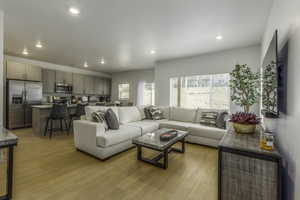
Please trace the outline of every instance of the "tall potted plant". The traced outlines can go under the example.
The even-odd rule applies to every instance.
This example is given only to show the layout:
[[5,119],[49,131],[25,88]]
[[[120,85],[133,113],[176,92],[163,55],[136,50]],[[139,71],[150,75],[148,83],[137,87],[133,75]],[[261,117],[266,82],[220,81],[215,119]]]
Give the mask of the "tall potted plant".
[[258,73],[252,72],[250,68],[246,64],[242,65],[237,64],[233,70],[230,74],[231,76],[230,84],[231,92],[231,100],[236,104],[243,108],[244,112],[240,112],[232,115],[230,120],[233,124],[234,129],[238,133],[254,133],[256,126],[260,121],[256,115],[250,112],[250,107],[259,101],[258,97],[260,96],[259,90],[260,86],[260,74]]

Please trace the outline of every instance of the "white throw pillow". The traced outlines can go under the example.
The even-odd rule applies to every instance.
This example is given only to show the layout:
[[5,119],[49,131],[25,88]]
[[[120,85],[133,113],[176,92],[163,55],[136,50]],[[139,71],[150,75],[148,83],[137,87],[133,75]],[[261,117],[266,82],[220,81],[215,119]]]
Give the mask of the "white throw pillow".
[[145,107],[148,107],[146,106],[137,106],[138,109],[140,113],[142,121],[144,119],[146,119],[145,112],[144,111]]
[[137,107],[133,106],[129,107],[119,107],[119,121],[121,124],[125,124],[130,122],[141,121],[142,119],[140,112]]

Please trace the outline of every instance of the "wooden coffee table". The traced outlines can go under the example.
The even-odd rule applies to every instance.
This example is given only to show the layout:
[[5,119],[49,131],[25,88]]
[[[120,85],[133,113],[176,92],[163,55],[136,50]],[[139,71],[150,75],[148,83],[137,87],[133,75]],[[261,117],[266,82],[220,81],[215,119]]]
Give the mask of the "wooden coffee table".
[[[184,153],[185,151],[185,138],[188,134],[188,132],[186,131],[179,131],[178,129],[178,135],[174,138],[168,141],[161,141],[160,139],[160,135],[166,132],[172,130],[163,128],[156,131],[152,133],[148,133],[142,136],[136,138],[132,141],[137,147],[137,159],[144,162],[148,163],[161,168],[166,169],[168,168],[168,154],[171,152],[175,152]],[[154,150],[160,152],[158,155],[151,159],[143,157],[142,154],[142,148],[146,148]],[[181,149],[176,148],[172,147],[172,146],[177,143],[180,142],[181,144]],[[163,159],[163,162],[158,162]]]

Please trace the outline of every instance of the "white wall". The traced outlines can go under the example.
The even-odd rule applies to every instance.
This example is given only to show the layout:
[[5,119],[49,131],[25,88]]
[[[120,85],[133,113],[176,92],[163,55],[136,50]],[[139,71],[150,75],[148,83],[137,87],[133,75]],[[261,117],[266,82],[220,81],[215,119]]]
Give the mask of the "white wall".
[[296,200],[300,199],[300,142],[299,124],[300,122],[300,11],[300,0],[274,0],[266,29],[262,43],[262,60],[267,48],[267,47],[276,29],[278,29],[279,39],[279,47],[281,48],[288,39],[289,41],[289,52],[288,69],[287,114],[280,117],[277,121],[277,140],[286,161],[284,173],[284,180],[285,194],[283,199],[288,200]]
[[4,125],[3,124],[4,112],[4,104],[3,106],[4,98],[5,98],[3,94],[4,90],[4,78],[3,61],[3,28],[3,13],[0,9],[0,98],[0,126]]
[[110,74],[99,72],[91,71],[86,69],[82,69],[69,66],[53,64],[51,63],[45,62],[29,59],[18,57],[13,56],[5,55],[5,60],[9,60],[13,61],[18,62],[29,64],[39,66],[43,68],[63,71],[76,73],[88,75],[98,76],[102,77],[106,77],[110,78],[111,76]]
[[[170,88],[169,87],[169,78],[182,76],[189,75],[204,75],[208,74],[229,73],[234,67],[236,63],[243,64],[247,64],[252,67],[254,71],[258,71],[260,64],[260,60],[261,50],[259,44],[254,46],[246,47],[206,54],[190,57],[157,62],[155,69],[156,101],[157,105],[169,105]],[[231,111],[233,112],[239,109],[235,106],[231,104]],[[258,108],[259,107],[255,106],[252,111],[257,112]]]
[[145,70],[141,70],[124,72],[117,73],[113,73],[112,76],[112,91],[111,95],[112,101],[120,100],[118,98],[118,85],[124,83],[129,83],[130,85],[130,97],[128,101],[137,104],[138,100],[138,95],[142,95],[138,93],[138,88],[139,84],[143,82],[150,83],[154,82],[154,69],[149,69]]

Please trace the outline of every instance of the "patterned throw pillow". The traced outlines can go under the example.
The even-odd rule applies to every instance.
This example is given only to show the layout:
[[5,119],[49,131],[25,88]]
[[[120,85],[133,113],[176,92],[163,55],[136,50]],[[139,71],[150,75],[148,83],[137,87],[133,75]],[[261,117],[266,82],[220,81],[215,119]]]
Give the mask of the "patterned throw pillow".
[[97,111],[92,113],[92,118],[94,122],[102,123],[103,127],[104,125],[105,130],[108,130],[108,126],[105,118],[105,112],[101,111]]
[[154,106],[150,108],[149,111],[153,120],[159,120],[163,119],[163,113],[161,109],[157,107],[154,107]]
[[217,125],[218,112],[202,112],[201,115],[200,124],[202,124],[208,126],[216,127]]
[[148,119],[152,119],[152,115],[151,115],[150,111],[153,106],[149,106],[144,108],[145,118]]

